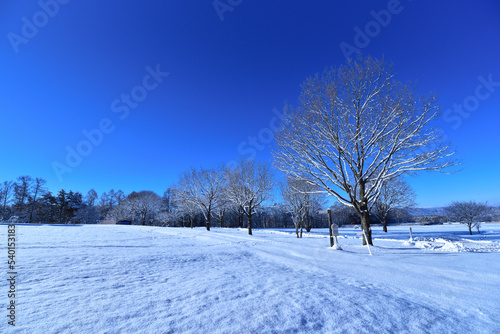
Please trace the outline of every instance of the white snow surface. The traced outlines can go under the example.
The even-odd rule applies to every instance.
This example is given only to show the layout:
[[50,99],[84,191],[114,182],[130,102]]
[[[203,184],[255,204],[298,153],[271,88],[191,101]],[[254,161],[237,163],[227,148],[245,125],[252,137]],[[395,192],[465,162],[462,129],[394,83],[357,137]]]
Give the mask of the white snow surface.
[[[0,288],[3,302],[0,329],[2,333],[299,333],[500,333],[500,224],[483,224],[481,235],[469,236],[465,225],[413,226],[413,243],[409,243],[408,227],[389,227],[389,233],[383,233],[380,228],[373,227],[374,245],[369,256],[367,247],[362,247],[358,229],[340,227],[339,241],[342,251],[329,248],[328,230],[312,230],[301,239],[296,238],[291,229],[257,230],[250,237],[245,229],[202,229],[98,225],[76,226],[35,226],[17,225],[17,259],[16,327],[7,325],[7,282],[2,278]],[[7,225],[0,225],[0,237],[4,259],[7,255]],[[8,270],[3,260],[4,278]]]

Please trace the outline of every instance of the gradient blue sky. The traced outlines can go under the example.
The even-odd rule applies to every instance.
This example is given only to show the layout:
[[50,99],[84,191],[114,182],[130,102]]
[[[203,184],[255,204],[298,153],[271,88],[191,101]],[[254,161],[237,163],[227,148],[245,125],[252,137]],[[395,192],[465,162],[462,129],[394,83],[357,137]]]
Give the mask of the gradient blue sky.
[[[100,193],[114,188],[129,192],[134,190],[151,189],[160,193],[177,180],[178,174],[192,166],[214,167],[218,163],[250,156],[248,137],[264,136],[273,124],[273,109],[281,109],[285,101],[296,102],[303,79],[346,60],[340,47],[341,42],[356,46],[356,29],[378,29],[372,13],[391,8],[391,21],[378,30],[371,30],[367,45],[357,44],[364,53],[393,62],[399,80],[416,81],[420,92],[436,92],[444,111],[467,102],[470,112],[460,114],[452,110],[437,123],[455,146],[464,169],[453,175],[426,173],[408,180],[415,189],[420,206],[442,206],[452,200],[488,200],[490,203],[500,203],[500,3],[498,1],[239,1],[240,4],[222,13],[222,21],[211,1],[70,1],[56,8],[47,6],[53,17],[39,12],[43,9],[38,1],[3,2],[0,4],[0,180],[15,180],[20,174],[43,177],[53,192],[62,188],[86,193],[92,187]],[[85,137],[82,131],[98,128],[103,119],[109,119],[114,130],[103,135],[102,141],[71,172],[63,174],[61,182],[53,168],[54,161],[66,165],[67,146],[75,149]],[[112,103],[134,89],[137,94],[149,67],[170,73],[122,120],[122,112],[113,112],[126,105]],[[255,151],[257,160],[271,160],[269,146]],[[479,77],[495,82],[486,88]],[[35,21],[38,32],[28,28]],[[221,0],[219,3],[238,3],[238,1]],[[150,86],[156,86],[152,80],[146,82]]]

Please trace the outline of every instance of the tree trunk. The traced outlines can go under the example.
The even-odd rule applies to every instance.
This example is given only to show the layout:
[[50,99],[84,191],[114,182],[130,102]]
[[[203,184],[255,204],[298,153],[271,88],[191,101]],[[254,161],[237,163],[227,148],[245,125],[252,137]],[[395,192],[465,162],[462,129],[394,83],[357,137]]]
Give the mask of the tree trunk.
[[191,229],[193,229],[193,225],[194,217],[190,217],[190,223]]
[[306,214],[306,227],[305,227],[307,232],[309,233],[312,227],[310,224],[309,216],[310,215]]
[[332,213],[330,209],[327,210],[328,214],[329,232],[330,243],[330,247],[332,247],[334,246],[333,229],[332,224],[333,226]]
[[298,224],[295,224],[295,229],[297,237],[298,239],[299,237],[299,230],[298,232],[299,227]]
[[35,207],[36,199],[37,201],[38,188],[36,188],[35,191],[31,205],[30,212],[29,223],[31,224],[33,219],[33,215]]
[[372,240],[371,234],[372,232],[370,226],[370,215],[368,211],[369,210],[364,210],[361,214],[361,222],[362,228],[366,235],[366,239],[364,235],[363,238],[363,245],[370,244],[368,245],[373,245]]
[[9,191],[6,187],[5,191],[5,195],[3,203],[3,209],[5,212],[7,200],[8,198]]
[[472,234],[472,224],[468,224],[469,232],[471,236]]
[[252,214],[248,215],[248,234],[251,235],[252,235]]
[[207,231],[210,231],[211,215],[211,206],[210,204],[207,211],[206,220],[206,227]]
[[368,245],[373,245],[372,241],[370,223],[370,213],[369,213],[367,200],[365,197],[365,181],[361,182],[360,180],[359,194],[360,194],[360,203],[358,214],[360,215],[362,228],[365,233],[363,236],[363,245],[370,244]]
[[32,207],[30,211],[29,223],[31,224],[32,222],[34,208],[34,204],[32,204]]
[[238,224],[239,228],[243,228],[243,214],[241,210],[241,207],[238,211]]
[[300,238],[302,238],[303,232],[304,221],[304,217],[303,216],[299,216],[300,233]]
[[382,224],[383,224],[383,231],[386,232],[387,232],[387,218],[388,217],[384,216]]

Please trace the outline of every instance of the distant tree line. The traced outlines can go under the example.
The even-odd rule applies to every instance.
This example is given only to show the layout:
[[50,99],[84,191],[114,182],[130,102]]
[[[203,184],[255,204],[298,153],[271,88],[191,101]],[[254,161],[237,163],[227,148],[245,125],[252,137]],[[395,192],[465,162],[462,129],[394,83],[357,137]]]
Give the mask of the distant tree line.
[[[178,183],[167,188],[161,196],[152,191],[135,191],[127,195],[121,190],[112,189],[99,195],[93,188],[85,194],[75,191],[62,189],[54,194],[46,188],[46,179],[20,175],[17,180],[0,182],[0,220],[6,221],[13,218],[20,223],[63,224],[95,224],[99,223],[147,225],[179,227],[191,227],[204,226],[208,230],[213,226],[247,228],[250,235],[253,228],[295,228],[298,237],[302,237],[303,231],[309,232],[313,228],[328,228],[326,197],[317,187],[301,180],[287,177],[281,182],[275,182],[275,178],[268,164],[253,161],[241,160],[235,168],[228,168],[222,164],[213,169],[193,168],[181,174]],[[337,203],[331,207],[335,223],[339,225],[359,224],[359,218],[353,209]],[[395,208],[393,203],[385,217],[385,222],[408,221],[410,217],[405,209]],[[274,201],[274,191],[279,189],[282,201]]]
[[[166,189],[161,196],[152,191],[133,192],[127,195],[123,191],[112,189],[99,195],[93,188],[86,194],[62,189],[56,193],[48,191],[45,179],[21,176],[15,181],[0,182],[0,220],[6,221],[12,218],[21,223],[64,224],[79,224],[116,223],[178,227],[193,227],[204,226],[208,230],[213,226],[229,228],[247,228],[250,234],[253,228],[295,228],[297,237],[302,237],[304,230],[308,232],[313,228],[328,228],[327,209],[331,210],[334,224],[339,226],[360,224],[359,214],[351,208],[337,203],[327,208],[325,194],[312,184],[288,176],[281,182],[276,184],[268,164],[241,160],[236,168],[230,169],[222,165],[212,169],[194,168],[180,175],[178,183]],[[467,225],[471,235],[473,227],[480,233],[480,223],[500,219],[500,208],[491,208],[486,203],[468,202],[453,202],[445,208],[442,215],[422,216],[412,216],[409,211],[415,204],[415,196],[408,184],[401,179],[395,179],[381,188],[381,195],[372,208],[371,224],[380,223],[387,232],[387,225],[405,222],[413,222],[431,224],[447,222],[459,222]],[[279,189],[281,202],[273,201],[274,189]]]

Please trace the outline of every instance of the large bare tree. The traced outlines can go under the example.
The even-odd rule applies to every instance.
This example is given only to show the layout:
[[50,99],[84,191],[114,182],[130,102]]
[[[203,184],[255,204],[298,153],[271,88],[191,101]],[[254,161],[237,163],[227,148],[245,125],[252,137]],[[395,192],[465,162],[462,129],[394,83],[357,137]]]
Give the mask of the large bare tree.
[[373,206],[372,211],[382,224],[384,232],[387,232],[387,219],[391,211],[397,207],[402,208],[407,208],[414,207],[416,195],[409,185],[402,176],[388,180],[382,183],[379,195]]
[[343,204],[354,208],[360,218],[362,227],[367,236],[362,242],[372,244],[369,209],[379,196],[381,187],[384,182],[404,174],[410,174],[422,171],[438,171],[456,164],[450,157],[453,153],[445,143],[437,130],[431,127],[431,123],[438,115],[439,109],[435,96],[418,96],[412,86],[395,81],[391,68],[381,60],[361,57],[342,66],[327,70],[321,75],[308,78],[304,83],[297,108],[286,105],[282,126],[276,135],[275,165],[278,169],[295,178],[306,180],[316,185]]
[[263,203],[271,198],[274,185],[274,178],[271,172],[268,164],[254,161],[255,160],[245,160],[241,159],[235,168],[227,171],[228,184],[226,190],[227,199],[235,205],[238,206],[248,219],[248,233],[252,236],[252,218],[256,211]]
[[196,206],[202,212],[206,222],[206,229],[210,232],[211,219],[214,211],[218,206],[222,204],[223,196],[223,191],[226,182],[225,173],[225,167],[221,165],[213,169],[192,169],[184,173],[179,177],[179,181],[174,191],[176,200],[184,206],[189,205]]

